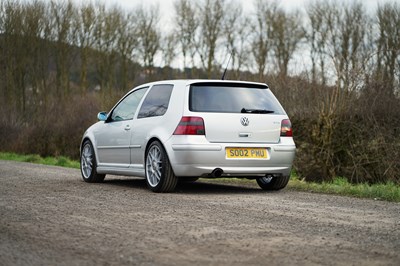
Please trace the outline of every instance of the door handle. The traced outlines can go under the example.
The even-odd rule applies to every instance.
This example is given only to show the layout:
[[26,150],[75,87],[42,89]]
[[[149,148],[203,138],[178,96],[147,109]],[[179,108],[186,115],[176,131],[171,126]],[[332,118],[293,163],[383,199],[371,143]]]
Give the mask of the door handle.
[[129,131],[131,129],[130,125],[126,125],[124,129],[124,130]]

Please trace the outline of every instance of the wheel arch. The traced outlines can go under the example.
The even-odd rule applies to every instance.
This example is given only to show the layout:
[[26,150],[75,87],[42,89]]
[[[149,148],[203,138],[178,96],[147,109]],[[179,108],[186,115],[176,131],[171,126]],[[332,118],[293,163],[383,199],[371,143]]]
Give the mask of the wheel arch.
[[95,143],[93,139],[89,135],[85,135],[82,139],[81,143],[80,144],[80,155],[81,157],[82,153],[83,146],[86,141],[89,141],[91,144],[93,148],[94,153],[97,165],[98,165],[99,162],[97,152],[97,148],[94,143]]
[[[161,140],[160,138],[153,136],[155,137],[151,137],[147,143],[143,154],[144,158],[143,157],[144,162],[143,160],[144,164],[146,161],[146,157],[149,146],[155,141],[157,141],[161,144],[164,149],[165,152],[167,156],[169,161],[170,161],[170,154],[168,152],[168,148],[167,150],[164,144]],[[174,171],[174,167],[172,164],[171,166],[173,171],[176,172]]]
[[153,137],[149,139],[146,145],[143,156],[145,157],[143,158],[145,162],[146,156],[146,154],[149,147],[154,141],[156,141],[160,142],[164,149],[165,151],[165,147],[163,143],[160,139],[156,137]]

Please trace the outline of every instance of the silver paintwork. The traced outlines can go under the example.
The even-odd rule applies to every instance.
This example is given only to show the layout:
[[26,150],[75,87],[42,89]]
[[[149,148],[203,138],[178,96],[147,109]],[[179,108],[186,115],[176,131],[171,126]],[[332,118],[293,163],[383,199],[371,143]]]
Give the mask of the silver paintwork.
[[[160,84],[173,84],[174,88],[172,92],[167,112],[162,116],[137,119],[137,111],[132,120],[109,123],[100,121],[90,127],[83,136],[82,143],[88,138],[93,144],[97,165],[97,173],[102,174],[132,175],[141,177],[145,177],[145,156],[148,145],[155,139],[159,140],[164,147],[176,176],[191,177],[209,176],[214,169],[220,168],[224,171],[222,176],[249,177],[257,177],[269,174],[276,174],[289,175],[291,170],[296,148],[292,137],[279,137],[281,121],[288,118],[286,114],[280,115],[275,114],[203,113],[190,111],[188,101],[190,85],[197,82],[202,82],[206,80],[171,80],[150,83],[134,88],[131,92],[144,87],[149,87],[139,104],[137,110],[139,110],[143,101],[153,85]],[[182,116],[197,116],[204,118],[206,136],[177,136],[173,133]],[[268,160],[254,160],[227,159],[225,153],[226,147],[265,147],[268,151],[269,156]],[[155,179],[153,184],[157,184],[157,170],[156,163],[149,168]],[[216,83],[233,82],[247,84],[260,84],[248,82],[211,80]],[[247,118],[246,126],[242,124],[243,117]]]

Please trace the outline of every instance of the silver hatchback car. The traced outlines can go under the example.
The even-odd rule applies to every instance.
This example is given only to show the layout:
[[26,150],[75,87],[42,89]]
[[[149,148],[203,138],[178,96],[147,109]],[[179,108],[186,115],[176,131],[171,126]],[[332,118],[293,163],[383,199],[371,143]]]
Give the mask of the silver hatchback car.
[[288,183],[296,148],[292,135],[292,125],[286,113],[266,84],[249,82],[216,80],[170,80],[150,83],[139,86],[128,92],[108,113],[102,111],[98,115],[98,122],[87,129],[83,136],[80,148],[82,177],[85,182],[102,182],[106,174],[125,175],[145,177],[148,187],[155,192],[169,192],[174,190],[179,179],[193,181],[201,177],[215,178],[230,177],[255,179],[261,188],[267,190],[278,190],[284,188]]

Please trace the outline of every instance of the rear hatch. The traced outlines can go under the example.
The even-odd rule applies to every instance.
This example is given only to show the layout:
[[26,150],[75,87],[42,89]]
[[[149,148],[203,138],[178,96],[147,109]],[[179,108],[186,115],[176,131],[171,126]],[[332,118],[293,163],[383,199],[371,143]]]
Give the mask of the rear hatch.
[[212,82],[203,82],[191,84],[189,96],[189,110],[196,113],[204,119],[206,135],[207,141],[212,142],[239,143],[278,143],[280,138],[281,121],[288,117],[285,112],[275,97],[267,86],[262,84],[246,83]]

